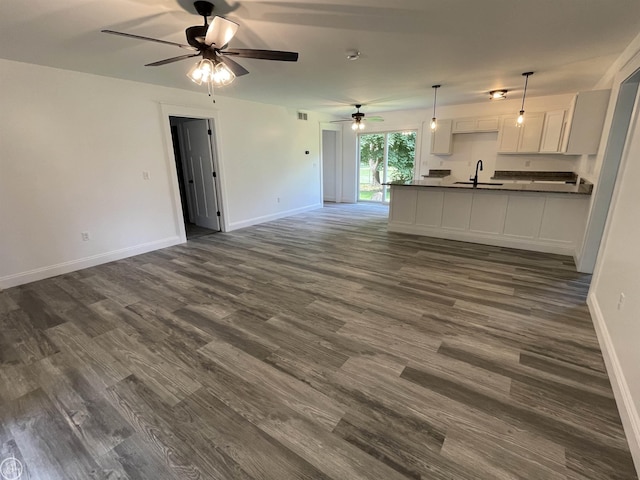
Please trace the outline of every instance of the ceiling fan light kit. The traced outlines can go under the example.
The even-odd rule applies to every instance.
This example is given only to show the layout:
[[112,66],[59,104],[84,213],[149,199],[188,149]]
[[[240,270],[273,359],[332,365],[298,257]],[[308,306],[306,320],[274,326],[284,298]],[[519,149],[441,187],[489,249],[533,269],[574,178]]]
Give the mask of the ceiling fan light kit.
[[298,52],[248,49],[228,49],[228,44],[235,35],[239,27],[237,23],[219,16],[215,16],[210,25],[208,19],[213,13],[214,5],[207,1],[194,1],[195,11],[204,18],[204,25],[188,27],[185,31],[187,45],[148,37],[110,30],[102,30],[102,32],[132,38],[175,46],[196,52],[147,64],[146,66],[159,66],[198,56],[203,56],[188,72],[187,76],[198,85],[207,84],[210,96],[213,88],[228,85],[238,76],[245,75],[250,72],[229,57],[247,58],[295,62],[298,58]]
[[204,58],[195,64],[186,75],[195,83],[201,86],[203,82],[208,85],[210,89],[209,93],[212,93],[211,89],[214,87],[220,87],[230,84],[235,78],[234,74],[223,62],[218,62],[215,64],[211,59]]

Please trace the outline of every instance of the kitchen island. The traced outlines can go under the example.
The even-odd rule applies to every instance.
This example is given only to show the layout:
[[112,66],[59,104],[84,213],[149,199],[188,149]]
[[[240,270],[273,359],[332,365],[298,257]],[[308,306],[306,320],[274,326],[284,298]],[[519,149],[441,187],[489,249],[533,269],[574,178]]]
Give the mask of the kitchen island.
[[588,212],[592,184],[581,182],[576,184],[535,182],[521,183],[495,181],[475,186],[470,182],[456,182],[451,177],[431,178],[409,182],[390,182],[391,194],[388,231],[413,234],[536,251],[576,256],[583,238]]

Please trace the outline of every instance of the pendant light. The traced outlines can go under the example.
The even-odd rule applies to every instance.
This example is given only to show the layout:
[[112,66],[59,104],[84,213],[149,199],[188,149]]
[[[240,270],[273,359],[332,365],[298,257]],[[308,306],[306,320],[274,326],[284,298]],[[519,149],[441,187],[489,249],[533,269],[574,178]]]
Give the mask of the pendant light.
[[520,127],[524,122],[524,113],[525,115],[524,107],[529,75],[530,77],[535,72],[525,72],[521,74],[523,75],[521,76],[525,76],[525,82],[523,94],[522,103],[521,109],[519,113],[519,116],[517,117],[516,126]]
[[430,127],[432,131],[435,131],[437,126],[436,113],[436,111],[437,89],[441,87],[441,85],[433,85],[432,87],[434,90],[434,99],[433,112],[433,116],[431,122]]

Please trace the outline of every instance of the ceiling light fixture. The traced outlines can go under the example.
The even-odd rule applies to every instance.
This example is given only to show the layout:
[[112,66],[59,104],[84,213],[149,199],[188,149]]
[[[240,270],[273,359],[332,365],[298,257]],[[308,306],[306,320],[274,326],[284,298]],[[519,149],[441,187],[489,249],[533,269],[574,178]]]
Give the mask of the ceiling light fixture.
[[361,117],[355,117],[351,128],[355,131],[360,130],[364,130],[365,126],[363,122],[361,121]]
[[524,107],[529,75],[530,77],[535,72],[525,72],[521,74],[523,75],[521,76],[525,76],[525,82],[523,94],[522,103],[521,109],[519,113],[519,116],[517,117],[516,126],[521,126],[524,122],[524,113],[525,115]]
[[433,112],[433,116],[431,122],[430,127],[432,131],[435,131],[437,127],[436,110],[437,93],[437,89],[441,87],[441,85],[433,85],[432,87],[434,90],[434,97]]
[[235,78],[234,74],[224,63],[206,58],[203,58],[192,67],[187,74],[190,79],[198,85],[207,84],[210,96],[212,93],[213,87],[219,87],[231,84]]
[[506,95],[508,92],[508,90],[494,90],[489,92],[491,101],[492,100],[497,99],[506,99]]
[[346,58],[351,61],[354,61],[359,59],[360,57],[360,52],[356,50],[353,51],[347,54]]

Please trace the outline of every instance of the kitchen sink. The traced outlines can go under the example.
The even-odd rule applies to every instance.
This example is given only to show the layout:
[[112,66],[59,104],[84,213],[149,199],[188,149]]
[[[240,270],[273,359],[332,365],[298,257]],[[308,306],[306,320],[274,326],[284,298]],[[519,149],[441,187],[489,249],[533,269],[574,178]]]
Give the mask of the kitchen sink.
[[[454,182],[454,184],[459,184],[472,185],[475,183],[472,181],[457,181],[459,182]],[[492,185],[499,186],[504,184],[502,183],[490,183],[478,182],[477,185]]]

